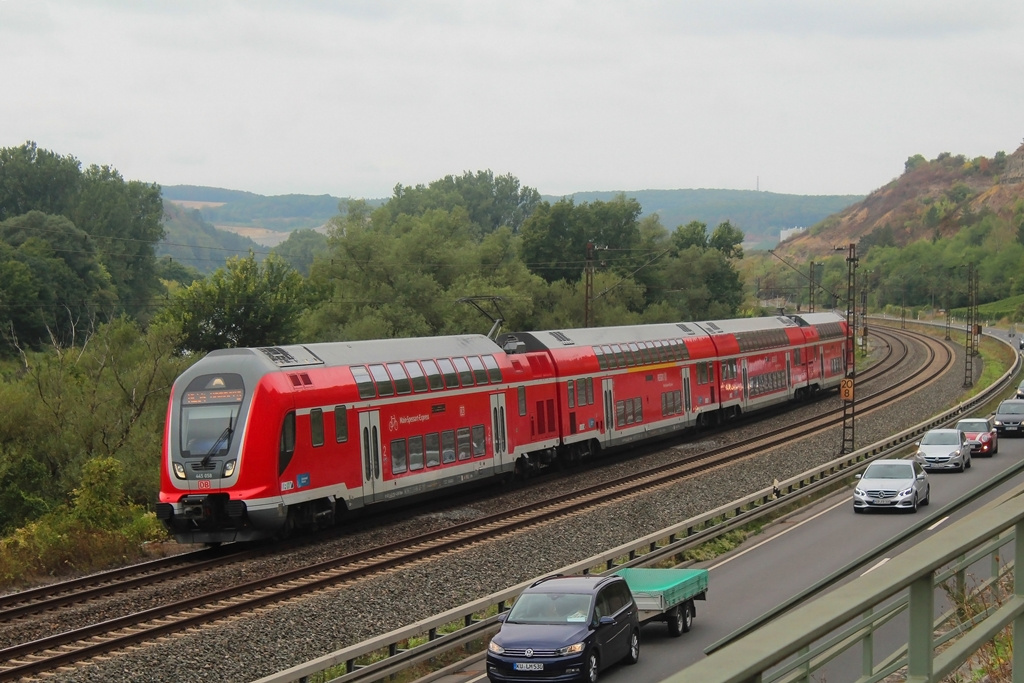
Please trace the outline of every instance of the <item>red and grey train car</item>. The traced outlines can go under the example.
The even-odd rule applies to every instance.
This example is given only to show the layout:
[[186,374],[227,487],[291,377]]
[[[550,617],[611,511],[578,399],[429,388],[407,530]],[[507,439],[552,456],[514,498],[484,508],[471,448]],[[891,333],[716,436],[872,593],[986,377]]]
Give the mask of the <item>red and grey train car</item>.
[[207,355],[179,377],[172,388],[163,447],[158,515],[180,542],[213,543],[285,535],[293,527],[329,526],[345,511],[413,496],[428,496],[453,487],[587,457],[600,450],[657,437],[837,385],[844,374],[845,320],[828,312],[801,316],[505,334],[495,342],[481,335],[330,343],[222,350]]

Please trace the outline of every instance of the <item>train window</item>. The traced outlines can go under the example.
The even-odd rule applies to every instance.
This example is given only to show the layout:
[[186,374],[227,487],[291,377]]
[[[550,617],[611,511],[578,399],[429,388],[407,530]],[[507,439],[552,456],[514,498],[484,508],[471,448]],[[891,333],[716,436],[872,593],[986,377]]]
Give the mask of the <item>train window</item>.
[[603,345],[601,348],[605,359],[606,369],[613,369],[618,366],[618,362],[610,345]]
[[634,403],[632,399],[626,399],[624,402],[625,420],[625,424],[633,424],[635,420],[634,409]]
[[627,366],[626,360],[623,353],[621,348],[616,344],[612,344],[611,349],[616,361],[615,366],[616,367],[622,368]]
[[466,359],[462,357],[454,357],[453,360],[455,367],[458,370],[459,376],[462,386],[467,387],[474,385],[474,378]]
[[575,391],[574,384],[573,380],[567,380],[566,384],[567,388],[567,392],[568,408],[575,408]]
[[408,441],[408,449],[409,471],[421,470],[424,466],[424,445],[422,436],[411,436]]
[[488,374],[491,383],[500,383],[502,380],[502,376],[500,368],[492,355],[484,355],[482,358]]
[[577,379],[575,385],[576,383],[577,405],[580,406],[589,405],[589,401],[587,400],[586,389],[586,383],[584,379]]
[[447,359],[438,359],[438,365],[444,377],[446,387],[450,389],[459,387],[458,376],[451,361]]
[[482,362],[478,356],[469,356],[468,359],[471,369],[472,367],[474,378],[477,384],[487,384],[489,381],[487,372],[484,367]]
[[697,367],[697,378],[698,384],[702,385],[708,383],[706,363],[698,363],[696,367]]
[[624,401],[617,401],[615,406],[616,408],[616,427],[623,427],[626,423],[626,409]]
[[360,398],[365,399],[376,397],[376,389],[368,371],[364,366],[351,366],[350,369],[355,380],[359,393]]
[[310,416],[311,441],[313,447],[319,447],[324,445],[323,411],[319,408],[311,409]]
[[463,427],[458,429],[456,434],[458,459],[461,460],[470,459],[472,452],[470,438],[470,429],[467,427]]
[[655,340],[652,344],[652,357],[658,362],[663,362],[668,360],[664,350],[663,342],[659,340]]
[[390,396],[394,395],[394,387],[391,380],[385,368],[382,364],[369,365],[370,372],[376,386],[378,395],[382,397]]
[[594,393],[594,385],[592,377],[586,377],[586,384],[587,404],[591,405],[595,402]]
[[425,435],[426,459],[426,466],[431,467],[440,465],[440,442],[438,433],[430,433]]
[[635,422],[639,423],[643,421],[642,400],[639,396],[633,399],[634,407],[634,414]]
[[387,368],[394,382],[396,393],[400,395],[411,393],[412,389],[411,383],[402,364],[397,362],[387,363]]
[[472,453],[474,457],[480,457],[485,455],[486,451],[486,438],[484,425],[475,425],[472,429]]
[[599,369],[603,370],[607,370],[607,363],[606,358],[602,349],[598,346],[592,347],[598,363]]
[[640,356],[640,347],[631,341],[629,347],[630,348],[629,353],[626,354],[627,360],[632,354],[633,358],[633,365],[637,366],[641,365],[643,361]]
[[421,363],[423,368],[426,373],[430,389],[433,390],[439,390],[444,388],[444,384],[440,370],[434,360],[422,360]]
[[708,362],[708,376],[709,382],[714,382],[715,377],[714,376],[714,362]]
[[517,391],[518,397],[518,407],[520,416],[526,416],[527,412],[526,393],[525,387],[518,387]]
[[802,354],[802,349],[796,348],[794,351],[794,364],[799,365],[803,363],[801,358]]
[[391,441],[391,464],[392,474],[400,474],[407,472],[407,456],[406,443],[405,439],[397,439]]
[[626,360],[627,366],[633,366],[639,363],[639,358],[638,351],[635,344],[623,344],[621,347]]
[[281,431],[279,443],[279,476],[283,474],[294,454],[295,448],[295,414],[293,410],[287,414],[284,419]]
[[456,461],[455,440],[455,435],[453,430],[446,430],[441,433],[441,445],[442,463],[450,463]]
[[668,407],[668,400],[667,402],[668,394],[663,392],[661,396],[662,410],[662,415],[670,414],[670,411]]
[[416,361],[406,361],[404,365],[405,370],[410,379],[412,386],[414,392],[423,392],[428,390],[427,381],[422,369]]
[[342,443],[347,442],[348,438],[347,411],[347,407],[342,405],[334,407],[335,434],[337,443]]
[[639,342],[637,345],[641,364],[647,364],[651,363],[650,351],[648,349],[645,342]]

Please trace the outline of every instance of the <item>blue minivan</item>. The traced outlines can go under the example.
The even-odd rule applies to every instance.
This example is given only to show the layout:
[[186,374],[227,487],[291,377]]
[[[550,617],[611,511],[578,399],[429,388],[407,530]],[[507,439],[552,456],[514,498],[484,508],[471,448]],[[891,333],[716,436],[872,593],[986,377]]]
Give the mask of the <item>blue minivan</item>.
[[492,683],[511,683],[531,681],[582,681],[596,683],[600,671],[619,661],[634,664],[639,660],[640,636],[639,614],[631,592],[624,579],[618,576],[559,576],[540,579],[524,590],[510,611],[501,616],[502,628],[490,641],[487,654],[487,676]]

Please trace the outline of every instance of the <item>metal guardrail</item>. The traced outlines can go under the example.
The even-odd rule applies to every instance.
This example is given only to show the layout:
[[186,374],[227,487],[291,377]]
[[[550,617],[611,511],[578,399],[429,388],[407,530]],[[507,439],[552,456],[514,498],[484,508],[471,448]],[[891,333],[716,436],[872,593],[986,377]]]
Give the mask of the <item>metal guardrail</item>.
[[[939,415],[894,435],[744,497],[636,540],[551,572],[556,573],[609,573],[624,567],[656,564],[747,524],[844,480],[873,460],[901,450],[916,436],[936,426],[950,422],[986,403],[1003,389],[1022,364],[1019,355],[1014,366],[989,388],[968,400]],[[478,639],[491,636],[498,628],[497,613],[504,610],[535,578],[442,613],[259,679],[254,683],[285,683],[308,680],[312,675],[322,676],[332,668],[339,671],[327,680],[340,683],[366,683],[397,673]],[[372,657],[378,660],[367,664],[359,663]],[[410,647],[410,640],[423,642]]]

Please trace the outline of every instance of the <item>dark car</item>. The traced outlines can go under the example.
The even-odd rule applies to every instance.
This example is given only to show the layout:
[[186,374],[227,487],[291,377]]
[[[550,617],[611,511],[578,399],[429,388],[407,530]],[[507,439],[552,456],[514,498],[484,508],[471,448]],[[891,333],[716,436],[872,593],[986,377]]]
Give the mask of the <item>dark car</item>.
[[[1021,381],[1016,390],[1016,395],[1015,393],[1016,398],[1024,398],[1024,381]],[[1024,337],[1022,337],[1021,341],[1024,342]]]
[[999,405],[994,416],[994,424],[999,435],[1010,434],[1020,434],[1022,427],[1021,423],[1024,418],[1024,400],[1020,399],[1005,399]]
[[977,417],[975,418],[964,418],[957,422],[955,428],[964,432],[971,446],[971,456],[991,456],[998,453],[998,434],[992,417]]
[[639,660],[640,632],[638,610],[625,580],[618,576],[556,576],[539,580],[523,591],[510,611],[503,615],[501,628],[487,646],[487,676],[492,683],[531,681],[581,681],[596,682],[600,671],[621,660],[631,664]]

